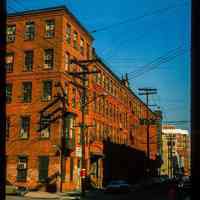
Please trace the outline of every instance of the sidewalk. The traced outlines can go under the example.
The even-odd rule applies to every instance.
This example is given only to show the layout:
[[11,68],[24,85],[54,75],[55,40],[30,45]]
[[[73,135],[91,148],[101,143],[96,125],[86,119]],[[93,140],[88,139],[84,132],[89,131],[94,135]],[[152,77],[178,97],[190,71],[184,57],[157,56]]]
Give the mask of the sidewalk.
[[62,200],[67,199],[65,200],[70,199],[82,199],[95,197],[96,193],[96,191],[87,191],[85,194],[85,198],[80,196],[80,191],[75,191],[59,193],[51,193],[39,191],[35,191],[37,192],[29,192],[24,195],[24,197],[27,197],[31,199],[64,199]]
[[39,191],[35,192],[29,192],[24,195],[24,197],[27,197],[33,199],[60,199],[60,196],[59,195],[55,193],[51,193]]

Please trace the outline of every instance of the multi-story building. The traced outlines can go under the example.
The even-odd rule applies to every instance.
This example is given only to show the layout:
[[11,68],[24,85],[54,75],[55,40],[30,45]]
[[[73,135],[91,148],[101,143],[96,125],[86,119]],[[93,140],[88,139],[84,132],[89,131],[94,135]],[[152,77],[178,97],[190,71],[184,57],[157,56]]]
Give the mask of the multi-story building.
[[[92,44],[93,38],[88,32],[66,7],[51,8],[10,14],[7,20],[7,51],[6,62],[7,78],[6,91],[7,135],[6,144],[7,166],[7,181],[18,186],[32,188],[41,188],[55,186],[58,188],[62,185],[63,190],[71,190],[80,187],[80,179],[81,157],[80,153],[81,139],[81,132],[80,128],[81,118],[81,90],[73,84],[74,78],[67,73],[70,72],[81,72],[80,66],[75,64],[71,65],[70,60],[89,60],[97,57],[92,50]],[[101,186],[104,174],[104,161],[106,158],[103,141],[108,140],[116,144],[129,146],[131,148],[146,152],[146,126],[140,124],[140,118],[144,118],[148,111],[150,118],[155,119],[156,115],[129,89],[127,80],[120,80],[99,58],[94,64],[90,64],[88,68],[92,70],[99,70],[100,73],[89,75],[88,88],[88,103],[85,115],[85,120],[88,127],[85,132],[85,155],[87,174],[92,173],[91,178],[97,186]],[[150,125],[150,148],[151,152],[150,157],[153,160],[157,151],[157,129],[155,125]],[[67,122],[68,126],[63,128],[64,119],[59,115],[63,110],[65,105],[66,107],[69,118]],[[63,137],[66,143],[66,152],[62,157],[60,155]],[[65,94],[66,104],[59,100],[61,92],[60,87]],[[46,121],[50,124],[41,129],[41,124]],[[59,179],[59,175],[62,171],[62,180]],[[105,98],[100,94],[106,94]],[[46,116],[42,114],[45,110]]]
[[161,171],[162,174],[166,174],[172,177],[179,175],[189,175],[190,173],[190,144],[190,139],[189,134],[187,130],[178,129],[174,126],[170,125],[166,125],[162,127],[162,131],[163,149],[163,160],[164,162],[162,166]]

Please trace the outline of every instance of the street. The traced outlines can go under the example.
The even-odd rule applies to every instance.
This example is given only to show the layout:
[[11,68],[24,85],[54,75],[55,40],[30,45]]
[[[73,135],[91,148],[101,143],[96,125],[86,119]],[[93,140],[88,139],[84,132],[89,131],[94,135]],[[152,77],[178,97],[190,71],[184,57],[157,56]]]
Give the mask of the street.
[[[116,194],[105,193],[102,191],[95,191],[89,192],[86,196],[86,197],[80,199],[87,200],[94,200],[92,199],[99,200],[127,200],[131,199],[138,200],[170,200],[173,198],[170,198],[168,194],[168,190],[166,186],[160,186],[160,185],[150,189],[143,189],[139,191],[132,191],[128,193]],[[31,198],[26,197],[8,196],[7,196],[6,200],[30,200]],[[56,199],[66,200],[69,199],[78,199],[80,198],[65,196],[63,195]],[[44,199],[45,198],[41,198],[40,200]],[[181,200],[185,200],[187,199],[183,199]]]

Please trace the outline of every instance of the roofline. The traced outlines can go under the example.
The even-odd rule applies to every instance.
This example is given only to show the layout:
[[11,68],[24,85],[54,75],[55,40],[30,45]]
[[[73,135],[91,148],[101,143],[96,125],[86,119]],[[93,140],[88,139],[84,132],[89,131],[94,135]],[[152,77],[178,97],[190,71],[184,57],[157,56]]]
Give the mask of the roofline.
[[98,61],[102,64],[104,68],[110,72],[117,80],[118,82],[119,80],[119,83],[125,87],[129,92],[141,102],[151,113],[152,111],[152,114],[156,116],[156,113],[154,112],[148,107],[147,106],[133,91],[129,88],[125,86],[122,84],[122,80],[108,67],[98,55],[94,55],[96,56]]
[[32,14],[36,14],[50,11],[56,11],[63,10],[71,16],[75,21],[83,30],[84,31],[85,31],[93,42],[94,38],[88,30],[86,30],[86,29],[80,22],[73,14],[65,5],[60,5],[62,6],[51,7],[39,9],[28,10],[24,11],[14,12],[7,15],[8,19],[10,17],[20,16]]

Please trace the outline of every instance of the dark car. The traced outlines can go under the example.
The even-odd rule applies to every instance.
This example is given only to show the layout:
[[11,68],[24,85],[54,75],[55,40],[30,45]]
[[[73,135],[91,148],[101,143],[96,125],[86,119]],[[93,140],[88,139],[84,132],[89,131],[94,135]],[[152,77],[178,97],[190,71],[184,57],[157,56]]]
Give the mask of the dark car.
[[110,193],[117,192],[129,192],[130,190],[130,185],[124,180],[112,180],[112,182],[111,180],[107,186],[106,185],[105,192],[112,192]]
[[183,181],[179,182],[178,186],[180,190],[187,194],[190,194],[192,186],[191,184],[191,180],[189,179],[185,179],[187,180],[181,180]]

